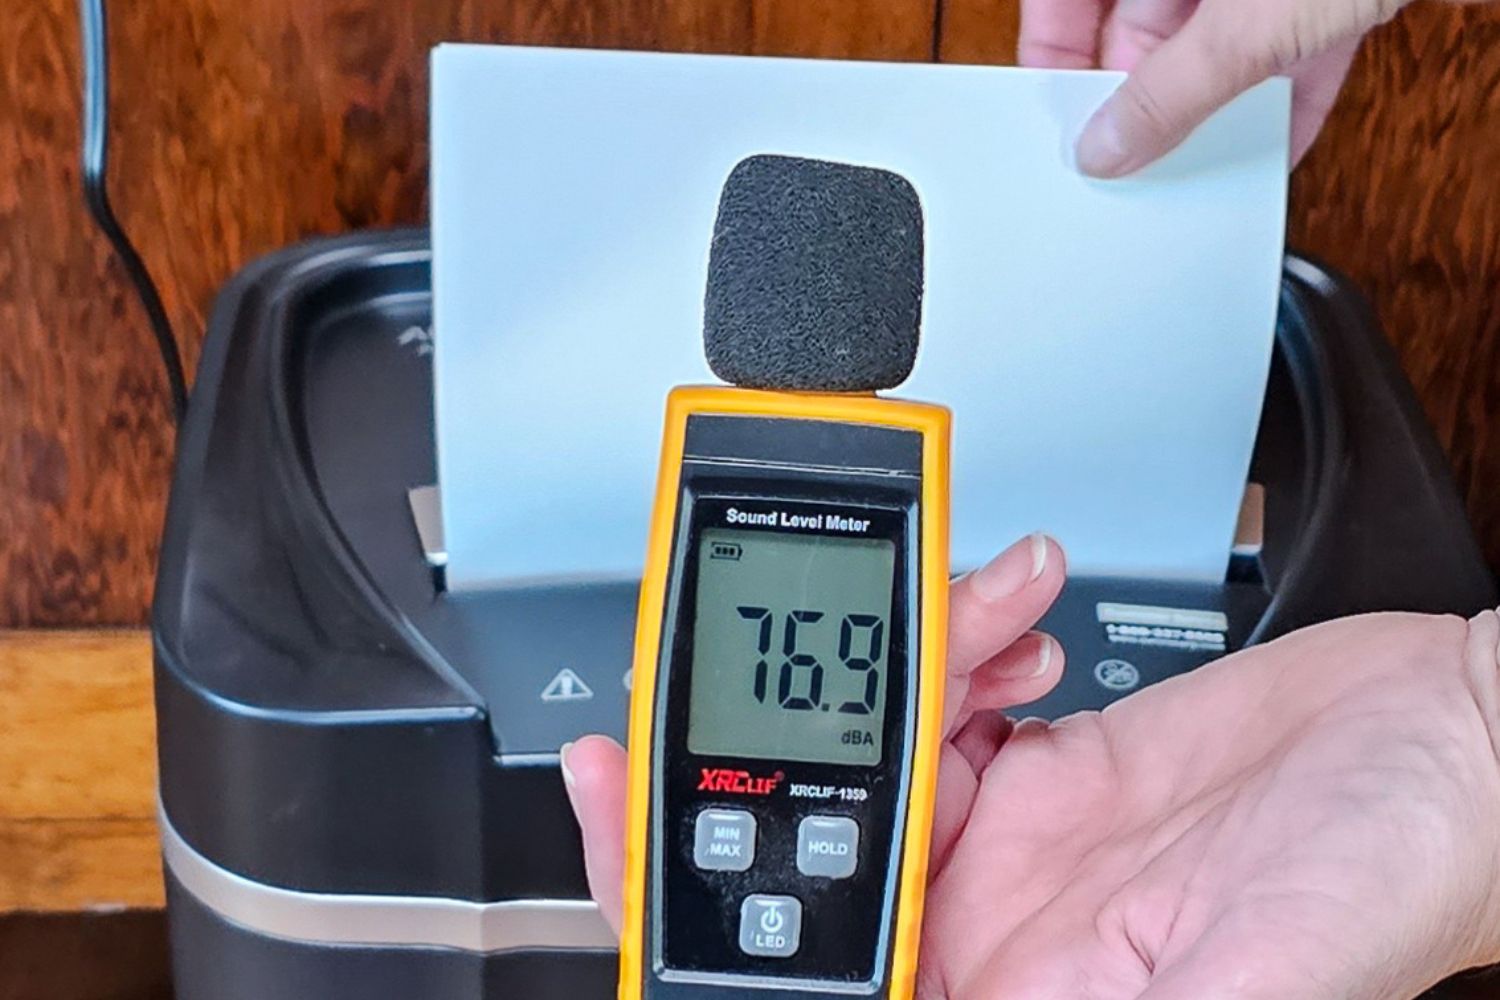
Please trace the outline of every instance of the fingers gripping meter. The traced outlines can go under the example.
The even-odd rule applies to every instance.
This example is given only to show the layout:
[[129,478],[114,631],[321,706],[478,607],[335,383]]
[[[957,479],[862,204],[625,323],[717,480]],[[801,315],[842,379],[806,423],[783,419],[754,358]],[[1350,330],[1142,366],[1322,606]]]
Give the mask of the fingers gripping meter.
[[637,633],[632,689],[625,901],[618,994],[622,999],[781,998],[844,995],[907,998],[913,991],[941,727],[948,581],[948,412],[940,407],[880,398],[867,391],[900,383],[913,363],[921,293],[921,216],[911,185],[886,171],[778,157],[742,161],[725,185],[711,255],[704,339],[714,372],[751,387],[683,387],[670,393]]

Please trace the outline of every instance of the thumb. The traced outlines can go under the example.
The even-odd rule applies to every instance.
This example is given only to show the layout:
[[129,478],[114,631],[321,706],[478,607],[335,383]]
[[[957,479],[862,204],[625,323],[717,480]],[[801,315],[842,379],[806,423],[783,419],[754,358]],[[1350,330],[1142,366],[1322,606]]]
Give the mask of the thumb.
[[568,796],[579,823],[584,851],[586,872],[591,893],[599,906],[601,915],[618,936],[620,929],[625,868],[626,752],[617,742],[601,736],[588,736],[561,749],[561,768]]
[[1215,111],[1277,70],[1282,61],[1266,23],[1275,19],[1258,4],[1231,3],[1208,2],[1199,7],[1180,30],[1143,57],[1117,91],[1091,116],[1076,144],[1076,163],[1081,173],[1100,178],[1118,178],[1142,168],[1172,150]]

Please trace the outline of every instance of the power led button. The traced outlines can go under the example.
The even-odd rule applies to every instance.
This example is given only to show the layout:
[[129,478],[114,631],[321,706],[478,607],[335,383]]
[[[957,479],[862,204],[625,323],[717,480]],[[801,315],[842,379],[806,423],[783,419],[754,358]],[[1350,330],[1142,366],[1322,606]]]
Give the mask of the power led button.
[[748,955],[762,957],[789,957],[795,954],[800,944],[800,933],[802,914],[802,903],[794,897],[777,895],[756,894],[746,897],[742,905],[739,941],[741,951]]

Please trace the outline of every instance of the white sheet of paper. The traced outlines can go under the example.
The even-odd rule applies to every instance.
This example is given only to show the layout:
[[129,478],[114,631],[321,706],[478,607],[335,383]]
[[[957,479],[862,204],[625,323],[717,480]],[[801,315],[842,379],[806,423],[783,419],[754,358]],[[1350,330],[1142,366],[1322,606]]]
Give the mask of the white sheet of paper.
[[445,45],[433,53],[433,201],[437,443],[450,588],[462,590],[526,579],[638,575],[642,563],[666,390],[675,384],[713,381],[701,354],[701,314],[708,246],[721,185],[735,163],[751,153],[773,152],[881,166],[907,176],[919,192],[925,213],[927,298],[918,367],[899,395],[947,404],[954,410],[953,564],[975,565],[1025,533],[1045,529],[1064,543],[1075,571],[1199,581],[1222,580],[1262,404],[1278,297],[1286,199],[1290,84],[1275,79],[1236,99],[1165,160],[1129,181],[1091,182],[1068,165],[1070,139],[1121,78],[1109,73]]

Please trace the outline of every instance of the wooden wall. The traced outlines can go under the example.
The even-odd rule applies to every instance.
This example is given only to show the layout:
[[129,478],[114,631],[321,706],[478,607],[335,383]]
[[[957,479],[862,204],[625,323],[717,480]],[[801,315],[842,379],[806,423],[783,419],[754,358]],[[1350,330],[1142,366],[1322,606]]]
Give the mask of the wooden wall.
[[168,957],[167,928],[162,910],[80,914],[24,913],[0,917],[0,995],[7,1000],[170,1000],[172,995]]
[[[425,220],[427,49],[445,39],[729,52],[1007,63],[1014,50],[1017,0],[171,0],[113,2],[115,202],[159,281],[191,365],[216,287],[234,270],[257,255],[311,234]],[[73,0],[8,0],[0,6],[0,438],[0,626],[140,623],[145,619],[172,444],[165,396],[147,331],[118,266],[80,209],[76,161],[78,60]],[[1500,9],[1426,5],[1410,10],[1367,45],[1333,123],[1294,183],[1292,242],[1351,272],[1373,294],[1449,453],[1493,562],[1500,562],[1500,114]]]

